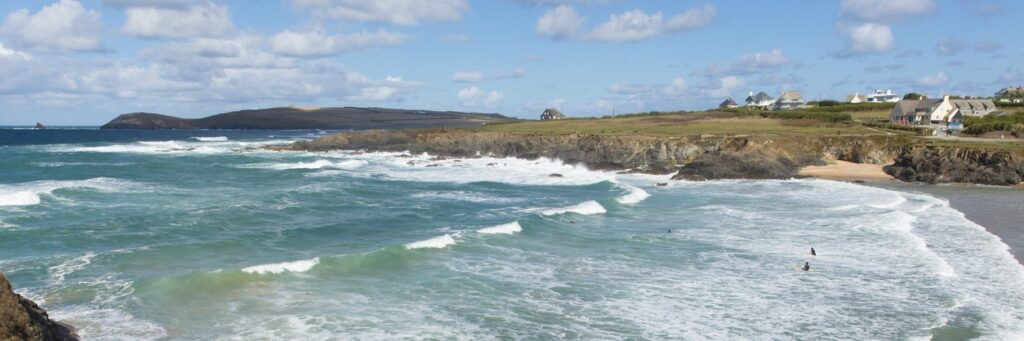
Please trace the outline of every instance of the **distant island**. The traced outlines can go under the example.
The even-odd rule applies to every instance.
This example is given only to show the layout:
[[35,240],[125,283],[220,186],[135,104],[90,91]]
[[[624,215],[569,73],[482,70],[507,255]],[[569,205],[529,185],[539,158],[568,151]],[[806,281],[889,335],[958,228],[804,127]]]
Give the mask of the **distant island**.
[[133,113],[121,115],[101,127],[101,129],[289,129],[367,130],[376,129],[398,130],[421,128],[468,127],[494,122],[514,121],[515,119],[497,114],[375,108],[341,107],[337,108],[285,107],[236,111],[195,119],[189,119],[153,113]]

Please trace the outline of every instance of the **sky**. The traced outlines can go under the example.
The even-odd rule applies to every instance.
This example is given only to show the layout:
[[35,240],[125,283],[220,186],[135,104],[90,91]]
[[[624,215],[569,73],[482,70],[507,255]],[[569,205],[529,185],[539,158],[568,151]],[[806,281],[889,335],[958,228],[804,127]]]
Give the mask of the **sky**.
[[885,89],[906,93],[988,96],[1007,86],[1024,84],[1024,3],[1016,0],[789,0],[785,1],[459,0],[7,0],[0,2],[0,125],[100,125],[123,113],[144,111],[186,117],[201,117],[234,110],[283,106],[358,106],[499,113],[520,118],[535,118],[549,106],[577,117],[652,111],[701,110],[714,107],[730,96],[740,102],[751,92],[764,91],[776,98],[784,90],[799,90],[806,99],[841,99],[850,94]]

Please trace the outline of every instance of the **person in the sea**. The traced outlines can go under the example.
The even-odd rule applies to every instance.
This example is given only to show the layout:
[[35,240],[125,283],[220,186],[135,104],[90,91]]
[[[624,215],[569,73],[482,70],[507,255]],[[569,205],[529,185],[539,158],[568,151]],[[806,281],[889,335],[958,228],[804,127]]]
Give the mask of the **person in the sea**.
[[816,256],[816,252],[814,248],[812,246],[811,248],[811,252],[810,252],[812,256]]
[[571,220],[570,222],[571,224],[575,224],[577,222],[575,220]]
[[802,268],[803,271],[809,271],[810,269],[810,267],[809,262],[805,262],[804,266]]

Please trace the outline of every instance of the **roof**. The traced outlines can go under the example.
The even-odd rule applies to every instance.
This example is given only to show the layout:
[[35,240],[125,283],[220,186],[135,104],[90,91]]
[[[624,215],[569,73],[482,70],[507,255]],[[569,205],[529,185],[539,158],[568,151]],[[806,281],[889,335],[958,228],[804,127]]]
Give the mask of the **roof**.
[[767,94],[763,91],[762,91],[755,94],[757,95],[752,96],[748,96],[746,100],[748,102],[767,102],[772,100],[772,97]]
[[894,109],[894,111],[898,109],[900,113],[904,114],[913,113],[918,109],[924,109],[930,112],[938,105],[944,101],[941,99],[924,99],[920,100],[901,100]]
[[553,108],[548,108],[541,114],[544,115],[550,115],[554,117],[565,117],[565,115],[557,109]]
[[951,100],[951,102],[957,109],[976,110],[995,110],[996,106],[991,99],[958,99],[954,100]]
[[864,95],[857,94],[853,94],[855,95],[850,95],[846,96],[845,101],[846,102],[850,102],[856,98],[862,101],[866,100]]
[[930,110],[938,105],[944,101],[941,99],[923,99],[918,101],[916,106],[915,109],[926,109]]
[[802,100],[803,98],[801,94],[797,91],[785,91],[780,98],[781,99],[789,99],[794,100],[798,99]]
[[728,100],[723,101],[720,105],[720,107],[729,106],[738,106],[738,104],[731,98],[726,99]]

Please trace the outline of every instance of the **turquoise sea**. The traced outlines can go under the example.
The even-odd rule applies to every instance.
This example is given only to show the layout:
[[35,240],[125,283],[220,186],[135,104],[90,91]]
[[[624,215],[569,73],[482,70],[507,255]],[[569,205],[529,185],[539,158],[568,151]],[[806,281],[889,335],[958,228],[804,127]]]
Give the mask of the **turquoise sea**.
[[[937,197],[853,184],[818,180],[669,182],[666,177],[598,172],[552,160],[478,158],[437,160],[430,156],[347,151],[326,153],[274,152],[251,148],[317,137],[321,131],[105,131],[86,129],[0,129],[0,268],[20,292],[48,309],[51,317],[73,324],[87,340],[575,339],[736,340],[793,340],[1024,339],[1024,268],[1011,255],[1006,244]],[[809,273],[796,269],[809,261]]]

